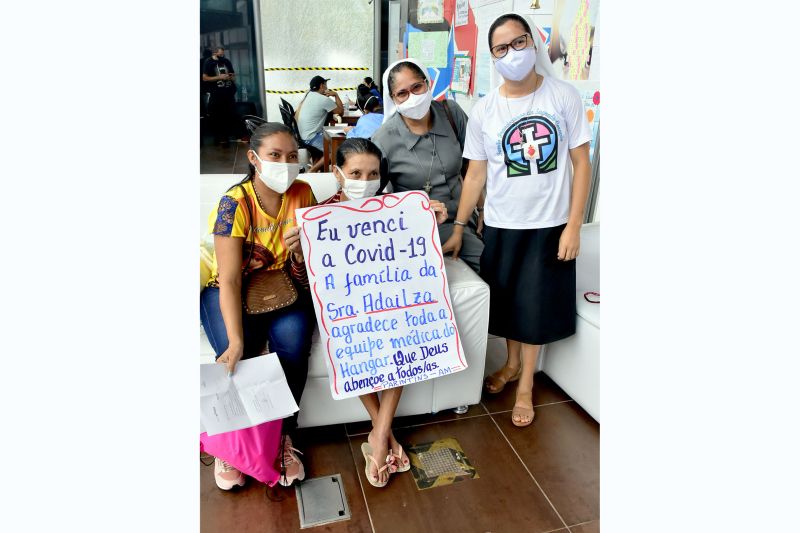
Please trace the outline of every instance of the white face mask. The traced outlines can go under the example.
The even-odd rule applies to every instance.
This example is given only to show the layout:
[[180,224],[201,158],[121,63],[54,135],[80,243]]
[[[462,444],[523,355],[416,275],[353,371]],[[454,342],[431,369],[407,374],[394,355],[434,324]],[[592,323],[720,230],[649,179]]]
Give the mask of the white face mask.
[[280,194],[284,193],[296,179],[300,172],[301,165],[298,163],[288,163],[264,161],[253,151],[255,156],[261,165],[261,171],[256,167],[256,172],[264,184],[272,190]]
[[347,178],[341,169],[335,166],[335,170],[339,172],[344,181],[344,185],[341,189],[346,196],[351,199],[361,199],[371,197],[377,193],[380,186],[380,179],[370,180],[360,180]]
[[406,101],[396,105],[398,112],[404,116],[414,120],[421,120],[430,109],[432,98],[432,94],[430,90],[427,90],[424,94],[418,95],[411,93]]
[[503,57],[495,61],[495,67],[498,73],[505,79],[515,81],[519,81],[525,78],[535,66],[537,57],[535,48],[532,47],[521,50],[515,50],[509,47],[507,54]]

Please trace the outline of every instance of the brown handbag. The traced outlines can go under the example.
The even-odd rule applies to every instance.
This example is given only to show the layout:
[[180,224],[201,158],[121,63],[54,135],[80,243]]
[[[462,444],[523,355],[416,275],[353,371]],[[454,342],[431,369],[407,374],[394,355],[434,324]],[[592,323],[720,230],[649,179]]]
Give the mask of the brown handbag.
[[297,300],[298,293],[290,277],[284,269],[276,270],[259,269],[246,276],[243,280],[243,304],[246,314],[262,314],[289,306]]
[[285,269],[272,269],[262,268],[245,275],[245,270],[251,259],[255,241],[252,220],[253,220],[249,197],[241,186],[245,201],[248,208],[249,226],[249,234],[254,239],[249,248],[248,257],[243,266],[242,281],[242,300],[244,311],[248,314],[262,314],[289,306],[297,300],[298,294],[293,282]]

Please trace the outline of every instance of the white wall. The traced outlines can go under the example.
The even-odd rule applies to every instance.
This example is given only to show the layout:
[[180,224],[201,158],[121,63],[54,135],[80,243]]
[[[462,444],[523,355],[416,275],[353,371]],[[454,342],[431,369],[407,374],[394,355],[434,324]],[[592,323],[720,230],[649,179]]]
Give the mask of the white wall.
[[[328,88],[356,87],[366,75],[376,77],[373,72],[374,7],[365,0],[296,0],[289,2],[282,0],[261,0],[261,24],[264,67],[368,67],[369,71],[277,71],[265,72],[265,90],[308,90],[310,78],[318,74],[331,79],[328,83]],[[267,93],[267,114],[268,120],[280,122],[281,118],[278,109],[281,96],[296,108],[304,94],[276,95]],[[339,92],[342,99],[348,96],[355,102],[356,91]]]

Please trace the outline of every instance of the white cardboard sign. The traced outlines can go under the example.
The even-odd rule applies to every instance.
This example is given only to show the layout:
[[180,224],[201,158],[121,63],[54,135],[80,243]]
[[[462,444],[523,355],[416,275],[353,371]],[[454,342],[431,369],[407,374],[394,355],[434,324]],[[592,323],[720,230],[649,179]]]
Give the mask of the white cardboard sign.
[[342,399],[431,379],[463,370],[467,367],[454,316],[435,217],[426,194],[420,190],[299,209],[296,213],[321,340],[326,350],[326,362],[333,399]]

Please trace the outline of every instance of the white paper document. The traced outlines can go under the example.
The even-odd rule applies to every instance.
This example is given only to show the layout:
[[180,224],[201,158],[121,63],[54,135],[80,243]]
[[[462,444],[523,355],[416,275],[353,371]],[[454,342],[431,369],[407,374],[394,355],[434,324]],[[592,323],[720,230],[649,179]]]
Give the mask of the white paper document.
[[233,377],[228,377],[227,365],[215,363],[200,365],[200,389],[201,427],[210,435],[251,427],[265,422],[289,417],[299,409],[292,395],[276,353],[272,353],[238,362]]

